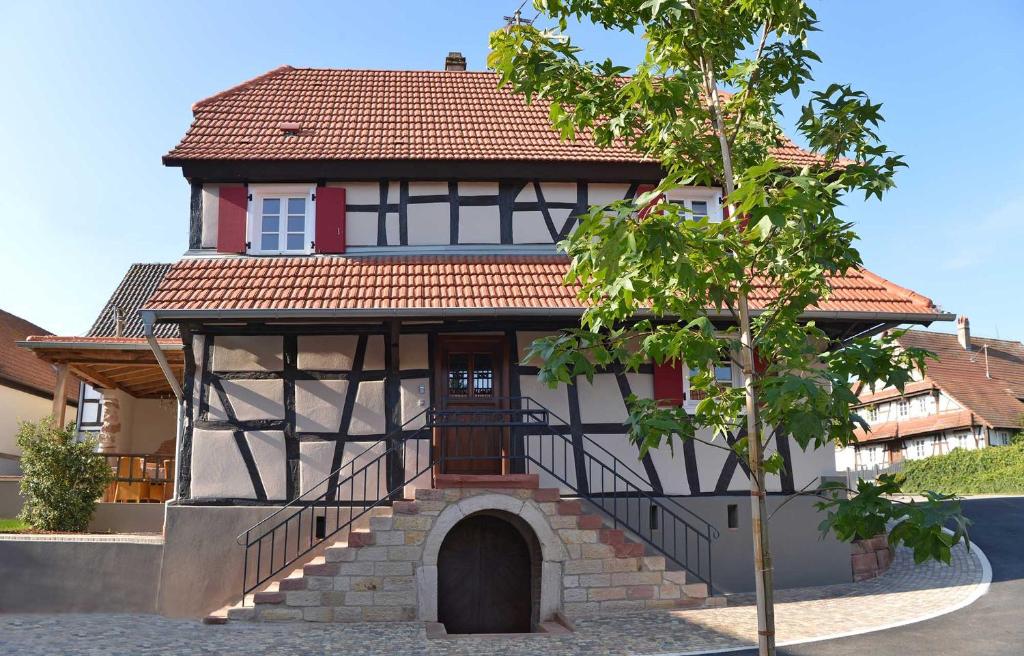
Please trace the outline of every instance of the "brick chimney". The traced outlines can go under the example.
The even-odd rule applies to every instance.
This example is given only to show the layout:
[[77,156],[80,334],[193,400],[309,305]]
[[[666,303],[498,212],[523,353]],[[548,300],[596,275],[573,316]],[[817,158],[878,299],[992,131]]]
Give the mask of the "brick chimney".
[[964,349],[969,351],[972,350],[969,319],[966,316],[962,315],[957,318],[957,334],[959,343]]
[[445,60],[445,71],[466,71],[467,66],[466,59],[461,52],[456,52],[449,52]]

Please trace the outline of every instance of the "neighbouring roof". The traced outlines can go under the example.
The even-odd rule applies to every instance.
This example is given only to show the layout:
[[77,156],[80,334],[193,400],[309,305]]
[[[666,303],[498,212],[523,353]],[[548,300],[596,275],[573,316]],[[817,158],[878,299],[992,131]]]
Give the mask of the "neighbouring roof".
[[902,421],[895,421],[887,422],[873,426],[870,433],[866,433],[861,429],[855,429],[855,435],[859,443],[869,443],[928,434],[937,431],[971,427],[980,424],[969,410],[961,410],[924,417],[919,417]]
[[[48,395],[52,398],[56,383],[56,373],[52,365],[39,359],[31,352],[17,347],[16,342],[23,340],[30,335],[49,334],[44,328],[0,309],[0,385],[6,383],[28,388],[44,395]],[[72,403],[77,402],[77,385],[67,385],[67,397]]]
[[[505,310],[533,311],[582,309],[575,286],[567,286],[563,281],[568,268],[568,258],[557,255],[438,256],[415,256],[276,258],[197,258],[181,260],[171,268],[144,308],[159,311],[212,311],[321,310],[383,312],[390,310],[476,311]],[[881,320],[928,321],[948,318],[928,299],[864,270],[853,270],[841,277],[831,277],[833,295],[817,307],[817,312],[867,316]],[[774,295],[770,288],[756,283],[749,300],[755,310]]]
[[[138,263],[131,266],[105,305],[86,335],[90,337],[108,337],[117,335],[117,312],[118,308],[125,323],[121,337],[135,337],[140,338],[144,336],[143,327],[138,311],[154,291],[172,265],[168,263]],[[154,335],[159,338],[176,338],[179,333],[177,325],[171,324],[156,324],[154,328]]]
[[[909,384],[902,395],[895,387],[872,391],[866,388],[860,396],[861,403],[874,403],[920,393],[930,389],[939,389],[952,398],[962,407],[964,412],[942,413],[919,419],[931,426],[926,432],[973,425],[983,425],[992,428],[1020,428],[1024,412],[1024,343],[971,336],[972,349],[968,351],[959,344],[957,335],[917,330],[910,330],[897,339],[903,347],[923,348],[936,354],[938,360],[929,360],[922,380]],[[857,435],[863,441],[879,440],[878,434],[905,434],[907,425],[918,419],[901,422],[888,422],[902,425],[898,429],[884,424],[873,427],[870,435]],[[955,426],[947,424],[951,421],[960,422]]]
[[[538,99],[531,105],[507,88],[499,89],[497,74],[483,72],[320,69],[283,66],[193,105],[193,122],[183,139],[164,158],[165,164],[174,165],[193,160],[461,160],[637,162],[650,161],[622,143],[599,149],[587,133],[566,142],[550,126],[548,102]],[[822,159],[788,142],[775,150],[775,157],[782,163],[797,166],[819,164]],[[283,125],[292,128],[299,126],[297,134],[286,134]]]

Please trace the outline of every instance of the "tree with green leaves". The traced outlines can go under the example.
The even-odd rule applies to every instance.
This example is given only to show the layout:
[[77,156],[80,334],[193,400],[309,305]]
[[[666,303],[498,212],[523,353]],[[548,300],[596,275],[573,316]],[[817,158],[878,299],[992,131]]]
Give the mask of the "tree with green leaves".
[[[603,147],[625,145],[662,166],[665,175],[656,188],[633,199],[591,208],[562,246],[572,259],[566,283],[578,285],[586,308],[579,327],[533,343],[527,357],[541,361],[540,377],[551,386],[593,376],[597,367],[615,365],[634,371],[645,361],[699,363],[690,387],[704,395],[692,413],[636,397],[629,398],[629,436],[643,452],[679,441],[696,440],[734,451],[749,467],[760,649],[762,654],[774,653],[772,562],[768,544],[765,475],[780,473],[784,463],[771,442],[789,435],[805,450],[853,443],[855,427],[867,425],[853,410],[852,379],[904,388],[915,369],[923,371],[928,352],[900,348],[892,337],[833,340],[805,314],[830,296],[830,279],[862,266],[851,224],[838,215],[846,195],[882,198],[904,161],[879,140],[880,105],[847,84],[829,84],[821,90],[807,90],[817,56],[808,46],[808,36],[818,28],[814,11],[802,0],[533,0],[543,18],[537,25],[515,24],[492,34],[489,66],[499,74],[500,82],[528,100],[549,102],[551,126],[565,139],[581,135]],[[819,504],[828,513],[822,528],[852,540],[859,528],[890,529],[890,542],[911,545],[917,556],[949,561],[951,547],[966,536],[966,522],[950,497],[935,494],[919,504],[900,504],[888,496],[899,491],[896,479],[860,483],[855,497],[829,494]],[[630,67],[587,59],[566,33],[572,20],[592,22],[606,29],[638,34],[645,46],[643,60]],[[813,155],[802,169],[780,163],[772,154],[788,144],[780,98],[785,94],[807,98],[793,126]],[[723,188],[722,222],[698,217],[665,197],[687,184]],[[712,368],[727,357],[743,371],[743,387],[718,384]],[[751,310],[750,293],[767,288],[774,292]],[[729,444],[720,437],[737,428],[743,437]],[[958,529],[950,536],[940,528],[951,519]]]

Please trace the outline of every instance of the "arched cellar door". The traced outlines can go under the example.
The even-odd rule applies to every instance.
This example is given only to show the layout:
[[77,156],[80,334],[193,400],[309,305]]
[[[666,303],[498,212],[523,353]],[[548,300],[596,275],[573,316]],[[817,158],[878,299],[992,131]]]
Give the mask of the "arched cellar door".
[[489,515],[473,515],[455,525],[444,539],[438,557],[438,618],[449,634],[530,632],[532,628],[532,591],[533,587],[530,549],[525,539],[513,525],[501,518]]

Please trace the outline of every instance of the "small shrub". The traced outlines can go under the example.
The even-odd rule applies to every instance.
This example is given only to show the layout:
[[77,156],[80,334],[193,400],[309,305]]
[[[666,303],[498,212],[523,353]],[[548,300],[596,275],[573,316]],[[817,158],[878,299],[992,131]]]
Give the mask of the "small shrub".
[[52,419],[45,419],[38,422],[20,422],[16,441],[22,452],[20,463],[23,473],[20,490],[25,501],[20,518],[36,530],[85,532],[97,502],[113,475],[103,456],[96,452],[96,441],[91,439],[76,443],[74,424],[61,428],[55,425]]

